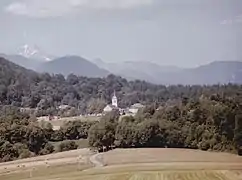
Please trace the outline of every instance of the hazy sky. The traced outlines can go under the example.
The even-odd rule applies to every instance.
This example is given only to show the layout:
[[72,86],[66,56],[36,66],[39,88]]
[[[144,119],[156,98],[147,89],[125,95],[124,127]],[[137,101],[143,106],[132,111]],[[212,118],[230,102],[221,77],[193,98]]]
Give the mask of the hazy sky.
[[44,51],[54,55],[76,54],[91,59],[100,58],[106,61],[152,61],[167,65],[175,65],[185,67],[195,66],[217,60],[242,60],[242,0],[0,0],[0,52],[15,53],[21,45],[26,44],[37,45]]

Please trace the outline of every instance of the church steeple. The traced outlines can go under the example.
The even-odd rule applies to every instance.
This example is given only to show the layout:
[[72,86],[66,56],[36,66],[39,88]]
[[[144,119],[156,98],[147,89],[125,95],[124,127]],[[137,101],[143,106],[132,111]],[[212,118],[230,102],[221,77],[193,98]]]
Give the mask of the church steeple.
[[114,92],[112,99],[112,105],[116,107],[118,107],[118,105],[115,89]]

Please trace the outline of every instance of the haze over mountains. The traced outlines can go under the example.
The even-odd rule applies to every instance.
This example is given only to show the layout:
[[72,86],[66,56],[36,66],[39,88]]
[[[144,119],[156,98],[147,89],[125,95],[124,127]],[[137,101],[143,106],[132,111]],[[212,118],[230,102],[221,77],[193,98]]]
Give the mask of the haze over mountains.
[[32,48],[29,46],[25,45],[18,55],[10,55],[0,54],[0,56],[28,69],[34,70],[38,72],[46,72],[56,74],[62,74],[66,76],[71,73],[79,76],[96,77],[104,77],[109,74],[113,74],[121,76],[129,80],[135,80],[137,79],[146,81],[157,84],[164,84],[168,85],[175,84],[191,84],[189,85],[197,84],[238,83],[242,83],[242,62],[236,61],[217,61],[194,68],[181,68],[174,66],[161,66],[157,63],[141,61],[140,62],[134,61],[128,61],[113,63],[108,63],[100,59],[96,59],[91,61],[81,57],[72,55],[56,58],[48,56],[37,49]]

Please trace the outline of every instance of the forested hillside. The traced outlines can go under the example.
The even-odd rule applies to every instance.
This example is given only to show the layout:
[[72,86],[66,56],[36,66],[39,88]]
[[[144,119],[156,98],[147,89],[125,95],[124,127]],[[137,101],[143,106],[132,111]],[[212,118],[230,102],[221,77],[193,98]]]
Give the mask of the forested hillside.
[[[142,81],[128,81],[120,77],[110,75],[105,78],[94,78],[78,77],[74,75],[70,75],[66,78],[61,75],[39,74],[16,65],[4,59],[0,59],[0,91],[1,95],[0,118],[0,157],[1,161],[7,161],[32,156],[46,154],[54,152],[54,148],[51,142],[56,142],[66,140],[77,140],[81,138],[88,138],[90,146],[97,148],[109,148],[114,146],[123,148],[130,147],[169,147],[192,148],[206,150],[228,151],[233,152],[239,150],[242,144],[242,86],[230,84],[226,85],[200,86],[169,86],[155,85]],[[67,104],[73,107],[73,114],[102,111],[102,106],[109,101],[110,97],[115,89],[121,107],[125,107],[137,102],[141,102],[147,106],[143,109],[141,109],[135,117],[123,117],[120,121],[119,113],[113,112],[102,117],[99,123],[83,122],[71,122],[66,124],[59,130],[53,131],[50,124],[39,124],[33,116],[20,113],[18,107],[24,107],[37,108],[38,115],[58,114],[57,106],[61,104]],[[72,141],[65,142],[60,144],[58,151],[63,151],[79,147]]]
[[73,107],[73,114],[78,114],[93,111],[97,113],[100,112],[105,104],[110,102],[111,96],[114,90],[116,91],[120,107],[126,107],[138,102],[148,105],[152,103],[155,103],[160,105],[166,103],[175,103],[184,98],[198,99],[202,96],[210,96],[214,94],[218,94],[222,97],[227,96],[240,101],[242,96],[241,86],[232,84],[226,85],[200,86],[184,86],[180,85],[168,86],[150,84],[144,81],[128,81],[120,77],[110,75],[105,78],[95,78],[79,77],[72,74],[65,78],[62,74],[52,75],[47,73],[39,74],[16,65],[2,58],[1,57],[0,62],[1,75],[0,78],[0,100],[2,105],[13,105],[19,107],[37,108],[39,115],[57,114],[56,109],[59,105],[64,104],[69,105]]

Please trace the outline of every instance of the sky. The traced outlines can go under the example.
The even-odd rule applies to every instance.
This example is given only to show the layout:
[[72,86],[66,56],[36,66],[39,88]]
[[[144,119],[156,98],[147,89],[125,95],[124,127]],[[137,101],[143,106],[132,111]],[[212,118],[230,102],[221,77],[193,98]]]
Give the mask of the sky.
[[16,53],[21,46],[25,44],[35,45],[45,52],[56,56],[71,55],[78,55],[88,59],[94,59],[98,58],[108,62],[135,61],[150,61],[158,63],[162,65],[173,65],[183,67],[192,67],[218,60],[242,60],[242,0],[0,0],[0,52],[10,54]]

